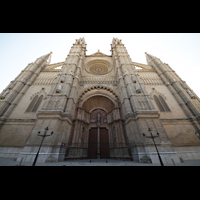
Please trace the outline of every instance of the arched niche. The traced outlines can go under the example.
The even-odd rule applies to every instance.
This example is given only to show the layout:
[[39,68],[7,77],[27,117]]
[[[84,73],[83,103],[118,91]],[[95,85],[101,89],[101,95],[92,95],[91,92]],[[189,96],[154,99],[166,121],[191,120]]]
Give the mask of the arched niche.
[[101,109],[105,110],[107,113],[112,111],[115,107],[115,105],[113,101],[109,98],[107,96],[99,95],[95,95],[88,98],[83,102],[82,107],[83,108],[88,112],[90,113],[93,110],[98,108]]

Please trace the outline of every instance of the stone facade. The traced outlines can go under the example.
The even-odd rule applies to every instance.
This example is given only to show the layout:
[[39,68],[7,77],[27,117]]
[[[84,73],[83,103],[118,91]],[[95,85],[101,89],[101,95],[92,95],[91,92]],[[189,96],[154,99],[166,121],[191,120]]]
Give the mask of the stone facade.
[[[146,53],[147,64],[133,62],[121,40],[113,38],[111,46],[111,55],[105,55],[99,51],[91,55],[86,55],[86,44],[84,38],[79,38],[73,45],[64,62],[50,64],[51,53],[39,58],[34,62],[29,64],[3,91],[0,95],[0,156],[13,157],[18,160],[33,161],[41,141],[41,137],[38,137],[38,130],[42,134],[45,128],[49,127],[49,132],[54,131],[53,135],[45,138],[38,158],[39,162],[56,162],[68,159],[84,159],[89,157],[102,158],[107,157],[115,159],[132,160],[139,162],[150,162],[155,163],[159,162],[155,147],[151,138],[144,137],[143,134],[151,136],[147,129],[151,128],[153,135],[160,134],[155,140],[162,159],[164,163],[178,163],[187,159],[200,159],[200,141],[195,132],[200,133],[200,99],[194,92],[175,72],[170,66],[152,55]],[[91,146],[91,141],[95,141],[96,146]]]

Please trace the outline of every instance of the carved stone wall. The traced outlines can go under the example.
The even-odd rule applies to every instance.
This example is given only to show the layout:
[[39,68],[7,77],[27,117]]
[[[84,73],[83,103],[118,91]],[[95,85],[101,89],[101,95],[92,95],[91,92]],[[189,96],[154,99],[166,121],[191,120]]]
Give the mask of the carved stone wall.
[[[154,135],[158,130],[160,136],[156,141],[162,157],[166,163],[171,163],[171,156],[178,162],[180,162],[176,153],[173,148],[174,145],[181,156],[184,154],[181,148],[188,152],[186,146],[195,149],[196,146],[200,145],[200,141],[194,133],[200,130],[200,99],[188,85],[165,63],[153,56],[147,54],[147,64],[136,63],[132,61],[124,45],[121,40],[114,37],[111,46],[111,55],[106,55],[99,51],[91,55],[86,55],[86,46],[84,38],[79,38],[73,45],[64,62],[50,64],[51,53],[37,59],[34,63],[30,63],[0,94],[0,149],[3,148],[2,153],[5,149],[5,155],[13,156],[19,160],[24,157],[26,161],[32,161],[40,143],[37,132],[43,130],[47,126],[55,132],[53,136],[46,139],[43,148],[45,152],[40,159],[43,162],[50,160],[57,160],[60,149],[62,143],[69,145],[73,142],[83,144],[88,142],[88,134],[91,127],[98,126],[97,122],[105,126],[109,133],[110,149],[110,156],[113,158],[123,158],[129,154],[135,161],[142,162],[147,155],[155,163],[159,162],[154,153],[155,151],[151,140],[142,136],[143,131],[147,136],[149,127],[154,131]],[[36,96],[44,96],[37,112],[26,112],[28,106]],[[77,158],[87,158],[87,147],[81,148],[70,147],[69,155],[74,156],[77,152]],[[161,112],[156,104],[154,96],[161,97],[165,101],[169,108],[167,112]],[[115,148],[116,143],[130,144],[129,153],[126,147]],[[19,148],[15,151],[22,153],[13,154],[11,148]],[[192,155],[187,157],[191,159]]]
[[53,85],[54,82],[59,72],[57,72],[59,71],[55,72],[51,71],[53,72],[41,72],[39,76],[37,78],[33,84],[34,85]]
[[156,72],[149,71],[143,70],[137,70],[138,73],[144,84],[145,85],[164,85],[163,81],[162,81]]

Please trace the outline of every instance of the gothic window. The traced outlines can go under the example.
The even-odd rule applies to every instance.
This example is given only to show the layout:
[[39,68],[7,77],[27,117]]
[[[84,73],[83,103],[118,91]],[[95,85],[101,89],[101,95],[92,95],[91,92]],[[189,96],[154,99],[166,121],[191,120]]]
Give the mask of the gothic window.
[[32,112],[36,112],[43,99],[43,95],[41,95],[34,106],[32,110]]
[[38,99],[38,95],[34,97],[27,109],[26,112],[36,112],[38,108],[41,103],[41,102],[43,99],[43,95],[41,95]]
[[163,112],[165,111],[157,96],[154,95],[154,99],[160,111]]
[[27,112],[31,112],[32,109],[36,102],[38,98],[38,95],[36,95],[31,102],[28,107],[26,111]]
[[170,110],[167,104],[163,98],[163,97],[159,95],[159,99],[164,108],[166,112],[169,112]]
[[158,98],[155,94],[154,97],[154,99],[161,113],[162,112],[169,112],[170,110],[167,104],[163,98],[163,97],[159,95],[159,96]]

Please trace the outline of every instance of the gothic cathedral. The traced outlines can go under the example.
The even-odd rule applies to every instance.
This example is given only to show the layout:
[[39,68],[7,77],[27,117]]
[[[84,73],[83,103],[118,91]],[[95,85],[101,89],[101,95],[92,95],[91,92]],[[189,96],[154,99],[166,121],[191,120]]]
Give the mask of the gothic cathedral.
[[84,37],[76,40],[64,62],[50,64],[52,53],[37,58],[35,62],[29,64],[3,91],[0,95],[0,157],[10,157],[27,162],[33,161],[40,145],[42,138],[38,136],[38,132],[44,135],[46,126],[48,129],[47,134],[54,133],[45,138],[37,162],[56,162],[73,159],[102,159],[107,158],[112,159],[129,160],[146,163],[160,163],[157,154],[151,135],[156,136],[154,140],[164,163],[177,163],[192,159],[200,159],[200,141],[198,137],[200,130],[200,99],[194,92],[176,73],[168,64],[164,63],[158,58],[146,53],[147,64],[133,62],[121,40],[113,38],[111,46],[111,55],[106,55],[99,51],[91,55],[86,55],[86,43]]

